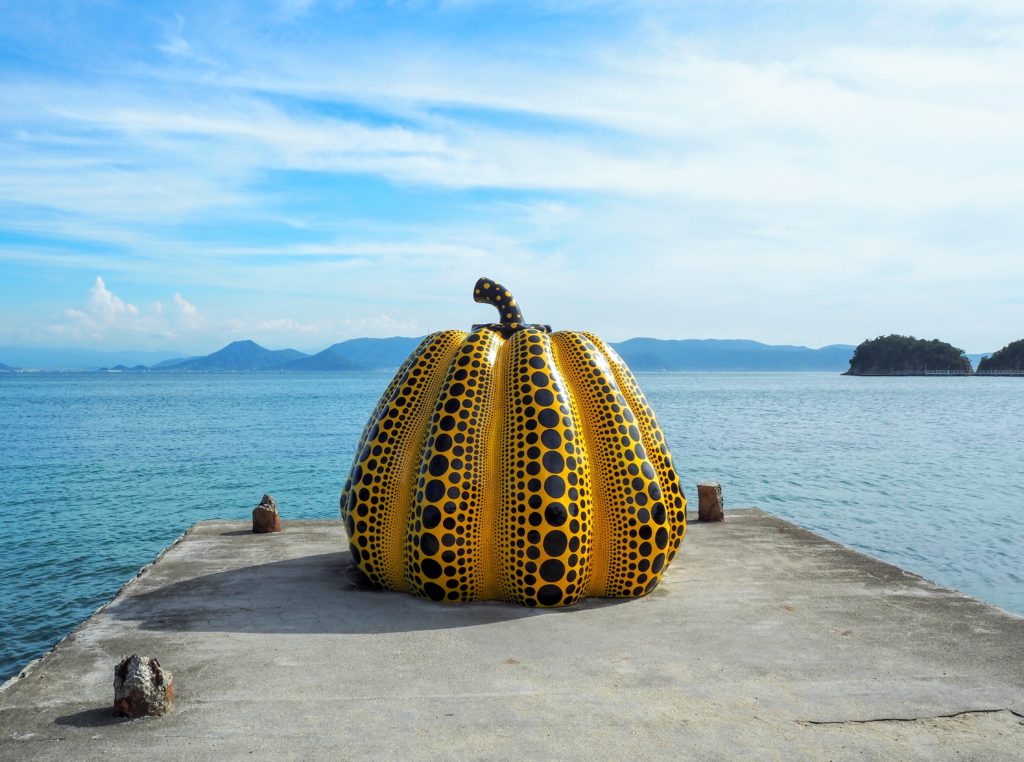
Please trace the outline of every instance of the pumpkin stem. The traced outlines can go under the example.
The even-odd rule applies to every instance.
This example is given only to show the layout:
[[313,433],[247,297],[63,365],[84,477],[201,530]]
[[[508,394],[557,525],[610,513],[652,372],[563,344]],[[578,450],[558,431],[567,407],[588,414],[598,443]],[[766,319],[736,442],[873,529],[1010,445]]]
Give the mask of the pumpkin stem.
[[523,314],[516,300],[504,286],[492,279],[482,277],[476,283],[474,290],[474,301],[478,303],[484,303],[493,305],[498,309],[501,317],[501,324],[512,328],[516,328],[524,324]]

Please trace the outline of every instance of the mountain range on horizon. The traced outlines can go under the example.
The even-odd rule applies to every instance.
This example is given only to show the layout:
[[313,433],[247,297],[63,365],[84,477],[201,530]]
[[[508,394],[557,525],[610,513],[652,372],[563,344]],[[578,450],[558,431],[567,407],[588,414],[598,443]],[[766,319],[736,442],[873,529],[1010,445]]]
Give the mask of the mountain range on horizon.
[[[13,362],[14,368],[0,362],[0,371],[10,371],[18,367],[36,370],[101,370],[127,372],[334,372],[395,370],[420,342],[423,337],[392,337],[388,338],[356,338],[336,343],[316,353],[306,353],[293,349],[270,350],[251,340],[234,341],[207,356],[167,357],[167,353],[147,352],[118,352],[76,349],[62,350],[48,348],[0,347],[0,357]],[[771,345],[745,339],[661,339],[638,337],[610,344],[634,371],[846,371],[855,346],[846,344],[828,345],[817,349],[792,345]],[[975,365],[984,354],[968,355]],[[149,362],[140,362],[140,355]]]
[[[317,353],[309,354],[292,349],[270,350],[251,340],[234,341],[207,356],[167,357],[166,353],[110,352],[70,349],[64,354],[70,362],[61,362],[61,350],[6,347],[0,348],[0,357],[18,367],[42,370],[95,370],[181,372],[273,371],[278,372],[332,372],[390,370],[397,368],[421,341],[422,337],[392,337],[388,338],[357,338],[336,343]],[[802,346],[770,345],[750,340],[730,339],[692,339],[672,340],[641,337],[611,344],[632,369],[639,371],[844,371],[847,367],[854,345],[837,344],[814,349]],[[141,363],[139,355],[147,355]]]

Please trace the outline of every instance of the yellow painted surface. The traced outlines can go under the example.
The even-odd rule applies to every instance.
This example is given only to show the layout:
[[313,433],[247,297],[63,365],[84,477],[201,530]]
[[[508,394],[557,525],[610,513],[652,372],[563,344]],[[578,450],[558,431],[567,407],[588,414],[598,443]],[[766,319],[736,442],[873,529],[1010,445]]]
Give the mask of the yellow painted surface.
[[636,597],[655,588],[685,534],[685,500],[662,433],[632,374],[618,356],[594,335],[577,332],[549,333],[529,326],[516,331],[508,338],[486,327],[470,334],[450,330],[428,336],[397,373],[367,425],[342,500],[342,515],[350,536],[353,558],[372,581],[382,587],[451,602],[496,599],[532,606],[568,605],[588,596]]

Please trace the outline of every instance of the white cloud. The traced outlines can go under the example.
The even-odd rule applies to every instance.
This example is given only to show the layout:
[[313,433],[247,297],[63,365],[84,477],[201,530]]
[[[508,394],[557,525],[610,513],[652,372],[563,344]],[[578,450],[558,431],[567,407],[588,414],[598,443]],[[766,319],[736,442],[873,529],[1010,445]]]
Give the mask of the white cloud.
[[157,45],[158,49],[172,56],[187,56],[191,51],[191,46],[183,35],[186,24],[185,18],[180,13],[176,13],[173,21],[165,24],[166,34],[165,41]]
[[181,37],[173,37],[166,42],[159,45],[158,48],[164,52],[173,55],[182,56],[186,55],[190,52],[191,47],[187,41]]
[[180,293],[175,293],[172,302],[175,307],[174,314],[168,314],[163,303],[159,301],[154,302],[145,310],[123,300],[110,290],[101,276],[97,276],[82,308],[74,307],[65,308],[58,319],[49,325],[49,332],[53,335],[68,339],[88,339],[100,342],[142,337],[176,338],[203,328],[207,323],[196,307],[183,298]]
[[178,311],[180,320],[183,326],[189,329],[195,329],[202,328],[205,324],[205,320],[196,307],[185,299],[183,298],[181,294],[176,292],[173,298],[173,302]]
[[88,303],[90,317],[108,325],[118,325],[124,327],[135,324],[139,318],[139,308],[123,301],[108,289],[102,277],[97,276],[94,285],[90,290]]

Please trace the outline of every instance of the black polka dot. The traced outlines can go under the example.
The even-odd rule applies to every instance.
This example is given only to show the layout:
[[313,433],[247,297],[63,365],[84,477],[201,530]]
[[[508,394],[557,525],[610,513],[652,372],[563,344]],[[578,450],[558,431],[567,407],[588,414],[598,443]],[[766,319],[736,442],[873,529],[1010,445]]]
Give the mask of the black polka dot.
[[666,520],[666,511],[664,505],[660,502],[656,502],[651,509],[651,516],[654,521],[659,524],[664,524]]
[[562,439],[559,433],[553,429],[545,429],[541,436],[541,441],[545,447],[552,449],[557,449],[561,444]]
[[424,575],[431,579],[435,579],[441,576],[442,572],[442,567],[438,562],[429,558],[423,560],[421,563],[421,568]]
[[548,374],[541,371],[536,371],[531,375],[530,379],[533,385],[537,387],[546,387],[549,381]]
[[560,580],[563,576],[565,572],[565,567],[563,563],[556,559],[549,559],[542,564],[540,570],[540,575],[542,579],[548,582],[554,582]]
[[441,522],[441,512],[435,505],[428,505],[423,510],[422,519],[424,527],[428,529],[436,527]]
[[444,589],[432,582],[428,582],[424,584],[424,591],[431,600],[438,601],[443,600],[445,593]]
[[540,604],[547,606],[552,606],[558,604],[562,599],[562,592],[560,588],[554,585],[548,584],[540,588],[537,593],[537,599]]
[[547,406],[552,404],[554,400],[553,392],[545,388],[537,391],[533,397],[538,405]]
[[447,471],[449,464],[447,457],[442,454],[435,454],[431,459],[429,463],[429,473],[433,476],[441,476]]
[[441,452],[445,452],[452,448],[452,438],[447,434],[440,434],[435,440],[434,446],[437,451]]
[[545,518],[550,525],[555,526],[561,526],[569,518],[565,507],[560,502],[551,502],[545,510]]
[[543,545],[546,553],[551,556],[559,556],[565,551],[568,543],[566,534],[560,530],[552,530],[545,536]]
[[437,538],[432,534],[423,534],[421,537],[420,544],[421,550],[428,555],[434,555],[439,549],[439,544]]
[[564,468],[564,460],[561,454],[556,451],[549,451],[544,454],[542,461],[544,468],[551,473],[561,473]]
[[445,484],[441,481],[436,479],[429,482],[426,487],[425,492],[426,499],[432,502],[438,501],[444,496],[446,489]]
[[556,499],[560,498],[565,494],[566,486],[562,477],[556,475],[552,475],[545,479],[544,486],[545,492],[552,498]]
[[540,411],[538,418],[539,422],[545,427],[550,428],[557,426],[559,422],[559,415],[555,410],[548,408]]

